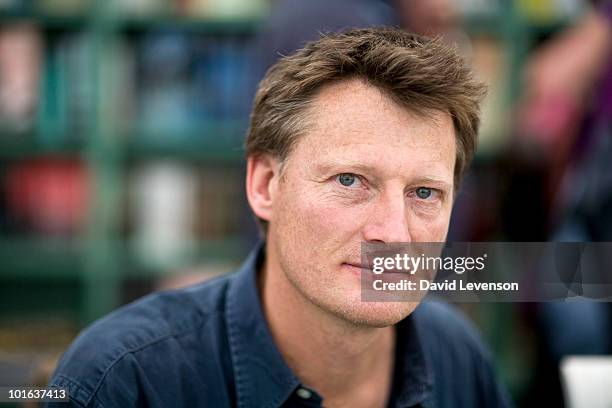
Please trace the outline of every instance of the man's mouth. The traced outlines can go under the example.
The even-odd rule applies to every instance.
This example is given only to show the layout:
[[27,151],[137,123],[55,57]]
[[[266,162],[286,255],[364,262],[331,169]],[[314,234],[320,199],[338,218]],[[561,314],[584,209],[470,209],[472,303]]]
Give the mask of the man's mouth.
[[362,263],[348,262],[347,262],[342,265],[346,265],[366,271],[372,271],[372,270],[371,266],[360,264]]
[[345,262],[341,264],[341,267],[344,271],[349,273],[357,278],[362,279],[366,278],[370,280],[373,275],[371,268],[366,265],[356,262]]

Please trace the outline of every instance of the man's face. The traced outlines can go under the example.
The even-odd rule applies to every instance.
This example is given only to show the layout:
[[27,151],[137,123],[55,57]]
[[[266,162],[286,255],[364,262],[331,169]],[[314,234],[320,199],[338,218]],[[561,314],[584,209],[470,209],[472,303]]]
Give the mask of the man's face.
[[379,90],[359,80],[351,80],[326,86],[315,98],[311,113],[313,127],[298,142],[286,161],[274,195],[272,216],[269,223],[268,242],[284,276],[301,296],[326,311],[354,324],[380,327],[395,324],[413,311],[417,304],[408,302],[361,302],[360,261],[361,242],[441,242],[446,238],[452,206],[453,190],[453,174],[456,150],[454,129],[449,114],[436,112],[424,117],[407,112]]

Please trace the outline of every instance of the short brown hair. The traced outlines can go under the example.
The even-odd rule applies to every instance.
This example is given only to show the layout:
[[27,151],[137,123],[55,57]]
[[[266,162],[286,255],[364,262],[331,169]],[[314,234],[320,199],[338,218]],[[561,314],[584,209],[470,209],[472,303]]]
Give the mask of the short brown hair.
[[396,28],[380,27],[379,28],[355,29],[337,34],[326,34],[293,54],[283,58],[270,68],[261,82],[255,97],[246,143],[246,157],[267,153],[285,161],[296,142],[306,131],[305,113],[316,94],[324,85],[352,78],[359,78],[380,89],[399,104],[416,113],[425,115],[431,111],[441,111],[449,113],[452,118],[456,134],[457,148],[454,181],[457,186],[475,152],[479,125],[479,108],[485,93],[485,86],[474,79],[472,70],[457,51],[438,40],[412,34]]

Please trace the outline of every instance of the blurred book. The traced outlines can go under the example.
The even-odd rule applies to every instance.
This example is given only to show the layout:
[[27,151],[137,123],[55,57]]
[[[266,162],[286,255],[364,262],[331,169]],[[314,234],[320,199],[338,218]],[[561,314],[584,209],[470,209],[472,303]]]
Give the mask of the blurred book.
[[35,121],[39,95],[39,81],[43,56],[43,39],[37,27],[32,24],[21,24],[5,25],[0,30],[0,124],[3,132],[18,133],[29,131],[33,129]]
[[42,317],[36,317],[18,313],[10,318],[3,318],[0,322],[0,385],[36,386],[41,387],[46,385],[58,359],[78,333],[78,329],[74,322],[61,315],[49,315]]
[[201,170],[198,206],[198,235],[201,240],[219,240],[237,235],[240,231],[244,208],[243,204],[246,200],[243,191],[244,176],[241,169],[229,167],[215,167],[209,166]]
[[10,165],[6,170],[4,184],[4,189],[6,196],[6,216],[13,220],[11,224],[19,227],[22,232],[40,234],[44,236],[60,236],[64,237],[80,235],[86,225],[87,220],[90,186],[88,173],[84,164],[75,159],[54,158],[29,159]]
[[146,266],[155,267],[167,267],[189,260],[193,253],[195,238],[196,202],[197,194],[197,177],[193,170],[180,162],[164,161],[155,161],[140,166],[135,169],[131,177],[129,191],[129,214],[136,254],[140,262]]
[[163,144],[171,144],[185,140],[185,136],[194,130],[194,124],[190,116],[192,106],[190,77],[191,53],[189,37],[182,33],[174,32],[156,32],[144,36],[140,43],[139,56],[139,70],[140,76],[138,101],[139,107],[138,129],[145,134],[148,140]]
[[39,142],[44,146],[59,146],[67,142],[71,143],[83,141],[91,130],[90,126],[93,120],[95,98],[94,65],[93,55],[89,51],[89,43],[90,39],[86,33],[72,33],[59,35],[47,48],[42,81],[41,103],[38,121],[38,128]]
[[198,258],[197,251],[201,243],[218,242],[234,239],[240,235],[244,214],[243,169],[223,166],[205,166],[199,170],[180,162],[165,160],[156,160],[134,167],[130,180],[128,202],[128,233],[132,237],[140,263],[150,267],[165,267],[172,268],[192,265],[192,261]]
[[181,0],[182,9],[187,15],[197,17],[203,17],[213,19],[247,19],[260,18],[264,16],[268,10],[269,4],[269,0]]
[[25,6],[25,2],[22,0],[0,0],[0,11],[17,11],[21,9],[21,8]]
[[471,56],[474,69],[479,79],[487,84],[488,88],[487,95],[481,108],[481,128],[479,134],[478,148],[477,155],[482,156],[494,155],[504,149],[510,133],[504,130],[508,128],[511,118],[507,107],[508,101],[506,95],[509,86],[508,60],[507,50],[502,42],[489,36],[472,37],[471,44]]
[[112,118],[112,120],[106,120],[98,124],[105,134],[114,137],[125,135],[132,129],[137,113],[137,88],[138,84],[136,68],[137,64],[135,53],[131,44],[121,37],[112,37],[106,49],[106,56],[101,59],[99,67],[99,78],[100,82],[99,91],[100,111],[102,118]]
[[89,10],[92,5],[94,0],[30,0],[32,4],[34,11],[49,15],[58,15],[62,16],[81,15]]
[[136,127],[147,142],[163,145],[173,146],[198,141],[193,138],[212,137],[205,130],[229,123],[246,123],[250,104],[244,102],[250,100],[249,87],[250,69],[248,47],[244,38],[231,36],[191,37],[181,33],[171,32],[160,32],[146,35],[140,43],[137,73],[139,72],[138,93],[139,114]]
[[64,36],[58,45],[62,64],[61,68],[66,79],[62,82],[66,87],[66,114],[68,118],[68,126],[66,138],[71,139],[83,139],[91,130],[96,100],[96,85],[94,73],[96,72],[95,61],[90,50],[92,39],[88,38],[92,34],[83,32]]
[[107,0],[110,1],[112,10],[115,15],[121,17],[129,17],[140,18],[160,16],[168,13],[172,8],[172,2],[167,0]]
[[456,0],[458,6],[461,11],[462,15],[469,17],[476,16],[496,16],[501,14],[501,7],[500,0]]
[[537,24],[547,24],[562,20],[572,19],[578,16],[584,9],[587,4],[586,0],[515,0],[517,9],[520,15],[528,21]]

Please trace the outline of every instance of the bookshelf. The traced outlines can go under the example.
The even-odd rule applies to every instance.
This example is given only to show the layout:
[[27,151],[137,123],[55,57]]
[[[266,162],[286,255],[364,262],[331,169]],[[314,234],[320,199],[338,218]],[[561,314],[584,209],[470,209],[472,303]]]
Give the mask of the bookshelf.
[[[138,225],[125,226],[130,203],[127,197],[138,187],[129,184],[138,168],[161,162],[189,168],[197,182],[204,182],[209,167],[229,184],[235,184],[243,162],[241,146],[246,123],[245,118],[231,103],[231,99],[241,100],[236,88],[223,74],[222,69],[246,77],[237,65],[246,66],[246,45],[260,24],[261,16],[213,17],[159,13],[129,16],[115,12],[110,1],[87,2],[75,12],[49,12],[33,7],[36,3],[0,9],[0,27],[26,27],[18,36],[36,42],[41,61],[38,70],[37,103],[28,126],[16,127],[0,118],[0,159],[4,181],[13,178],[5,200],[0,235],[0,293],[3,319],[18,314],[58,314],[72,318],[81,326],[110,311],[122,302],[122,286],[127,279],[153,279],[164,276],[170,270],[196,264],[200,261],[234,262],[242,258],[248,249],[243,230],[237,224],[226,230],[213,223],[198,227],[199,234],[185,234],[190,246],[164,259],[152,262],[147,255],[147,243],[138,238]],[[23,188],[48,176],[58,178],[72,190],[79,185],[87,200],[87,217],[78,225],[52,226],[30,214],[14,215],[17,207],[27,207],[25,201],[35,188]],[[210,91],[216,99],[204,101],[209,111],[193,112],[168,124],[155,122],[166,107],[180,99],[163,101],[163,91],[192,85],[200,92],[183,102],[190,105]],[[186,59],[185,66],[148,69],[146,64],[156,63],[157,46],[166,56]],[[61,186],[49,182],[47,197],[62,193]],[[79,162],[78,168],[62,171],[63,162]],[[173,130],[172,126],[185,120],[196,125]],[[158,104],[143,111],[140,99]],[[209,208],[214,217],[228,217],[218,210]],[[235,202],[241,202],[238,191],[231,191]],[[229,210],[245,212],[234,204]],[[130,101],[121,104],[125,93]],[[224,202],[216,202],[217,206],[229,207]],[[206,190],[198,187],[198,195]]]

